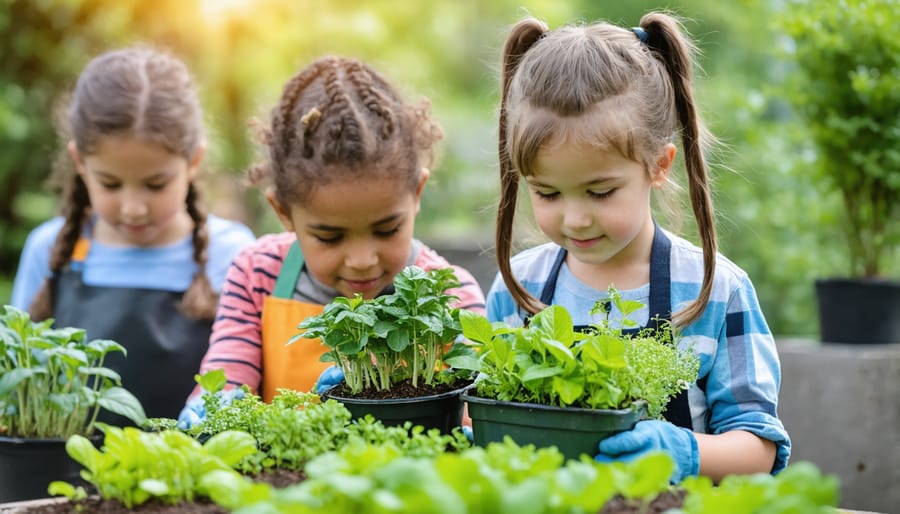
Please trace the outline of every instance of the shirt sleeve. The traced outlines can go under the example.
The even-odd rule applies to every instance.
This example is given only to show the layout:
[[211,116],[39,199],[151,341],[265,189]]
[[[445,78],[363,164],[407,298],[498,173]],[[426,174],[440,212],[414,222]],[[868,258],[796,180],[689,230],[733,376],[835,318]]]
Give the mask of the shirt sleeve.
[[[201,364],[200,374],[217,369],[224,369],[228,385],[239,386],[246,383],[254,392],[258,391],[261,381],[262,341],[262,297],[268,293],[255,286],[252,279],[256,274],[251,252],[247,251],[238,255],[229,268],[225,277],[210,340],[209,348]],[[199,386],[191,393],[192,397],[202,393]]]
[[63,218],[55,218],[35,228],[28,236],[21,254],[18,268],[14,280],[11,301],[11,305],[22,310],[28,310],[38,291],[50,274],[50,252],[63,222]]
[[777,413],[777,402],[780,385],[780,365],[775,344],[759,305],[754,288],[745,276],[740,285],[731,294],[726,307],[726,318],[718,337],[716,353],[707,381],[707,400],[709,408],[709,429],[711,433],[717,434],[735,430],[744,430],[776,443],[776,458],[771,473],[777,473],[787,465],[790,453],[791,441]]

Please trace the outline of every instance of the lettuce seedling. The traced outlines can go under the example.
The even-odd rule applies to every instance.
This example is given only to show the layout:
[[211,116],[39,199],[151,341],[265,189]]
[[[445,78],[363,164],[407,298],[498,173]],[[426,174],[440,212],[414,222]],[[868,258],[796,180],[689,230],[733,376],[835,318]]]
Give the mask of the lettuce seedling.
[[126,417],[138,425],[143,424],[146,418],[140,402],[128,391],[122,387],[119,374],[103,365],[106,355],[112,352],[126,353],[125,348],[115,341],[98,339],[87,341],[85,330],[73,327],[52,329],[52,318],[35,324],[27,313],[11,306],[5,306],[5,312],[0,318],[0,434],[31,438],[66,438],[75,434],[87,436],[92,435],[97,417],[101,408]]
[[[454,361],[454,365],[481,373],[475,387],[478,396],[506,401],[524,402],[563,407],[568,406],[595,409],[623,409],[645,400],[650,417],[660,417],[670,398],[696,381],[700,359],[691,351],[678,349],[669,325],[662,323],[655,334],[645,329],[633,337],[623,334],[623,328],[634,324],[626,316],[642,307],[639,302],[623,301],[617,291],[610,289],[609,301],[614,302],[625,317],[622,327],[612,327],[608,314],[584,332],[576,332],[569,312],[555,304],[536,314],[526,327],[511,327],[503,323],[491,323],[483,316],[467,311],[459,313],[464,336],[470,340],[480,356],[476,361]],[[591,313],[609,313],[603,302],[598,303]]]
[[457,376],[442,372],[448,360],[474,354],[471,349],[457,340],[462,331],[459,321],[459,309],[449,307],[457,298],[444,292],[460,285],[451,268],[438,269],[427,272],[415,266],[408,266],[394,278],[394,293],[371,299],[338,297],[326,306],[322,314],[306,318],[298,327],[302,332],[292,338],[290,344],[301,338],[318,339],[330,349],[321,359],[325,362],[334,362],[342,368],[346,385],[354,395],[370,387],[380,391],[390,389],[395,384],[408,379],[414,387],[452,381]]

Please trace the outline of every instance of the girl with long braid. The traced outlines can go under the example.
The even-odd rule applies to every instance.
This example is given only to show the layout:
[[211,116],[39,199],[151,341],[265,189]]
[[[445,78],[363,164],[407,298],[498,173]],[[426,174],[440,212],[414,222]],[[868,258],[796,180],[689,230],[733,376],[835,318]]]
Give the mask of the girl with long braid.
[[59,159],[55,177],[62,189],[61,215],[45,222],[28,235],[14,283],[12,305],[29,311],[35,321],[53,317],[57,326],[85,327],[89,339],[112,339],[126,347],[127,357],[113,353],[104,364],[121,374],[123,385],[137,396],[149,417],[175,417],[194,385],[193,375],[207,349],[219,292],[229,263],[238,250],[255,240],[247,226],[206,214],[196,180],[205,145],[201,110],[190,74],[182,61],[166,53],[141,46],[107,52],[93,59],[79,76],[66,117],[67,159]]
[[[340,380],[324,372],[328,365],[319,361],[326,347],[308,343],[285,346],[302,320],[318,313],[337,296],[371,298],[391,292],[394,276],[409,264],[427,270],[451,266],[445,259],[413,237],[414,224],[433,158],[433,145],[443,136],[438,124],[430,118],[427,101],[415,106],[405,103],[391,84],[368,65],[350,58],[321,57],[299,72],[284,87],[279,104],[272,110],[271,126],[261,130],[261,140],[267,151],[264,161],[249,170],[250,180],[266,186],[264,194],[287,231],[264,236],[240,254],[229,269],[209,348],[199,372],[223,368],[230,388],[245,384],[269,402],[280,387],[308,392],[320,380]],[[484,312],[484,294],[468,270],[452,266],[461,286],[447,292],[458,297],[457,307]],[[204,416],[203,404],[197,388],[179,418],[182,426],[190,426]]]
[[[602,23],[565,27],[551,31],[539,20],[525,19],[513,27],[504,46],[499,134],[501,193],[497,218],[496,245],[499,273],[486,299],[488,319],[518,326],[548,304],[564,305],[580,327],[599,321],[590,314],[593,306],[613,286],[626,298],[648,306],[628,318],[647,330],[668,322],[701,357],[699,380],[669,404],[663,420],[643,420],[633,429],[600,441],[598,460],[627,460],[650,450],[666,450],[676,461],[675,481],[700,473],[719,479],[730,473],[777,472],[787,464],[791,442],[776,412],[781,371],[775,345],[747,274],[717,252],[714,218],[704,148],[709,139],[696,111],[692,80],[692,45],[672,16],[651,12],[633,30]],[[702,244],[698,247],[660,226],[651,214],[651,193],[670,183],[678,143],[682,146],[692,208]],[[511,258],[513,224],[520,176],[527,187],[536,224],[551,242],[524,251]],[[609,319],[622,319],[614,307]]]

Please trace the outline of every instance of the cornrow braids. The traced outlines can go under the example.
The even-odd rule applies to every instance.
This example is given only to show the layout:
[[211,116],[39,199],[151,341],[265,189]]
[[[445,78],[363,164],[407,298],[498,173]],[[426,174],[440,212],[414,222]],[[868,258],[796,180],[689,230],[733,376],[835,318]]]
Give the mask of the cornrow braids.
[[270,180],[277,201],[285,206],[304,201],[316,187],[338,180],[352,179],[363,174],[377,174],[382,177],[400,178],[413,190],[419,182],[422,168],[431,165],[434,144],[443,136],[440,127],[430,117],[427,101],[416,107],[405,103],[391,84],[366,64],[354,59],[329,56],[318,59],[299,72],[284,86],[279,104],[272,110],[271,128],[257,129],[260,141],[267,150],[267,160],[252,166],[247,173],[252,183],[261,185],[265,179]]
[[194,223],[192,234],[193,252],[193,257],[198,268],[182,298],[180,309],[185,316],[198,320],[212,320],[215,316],[218,299],[218,295],[214,292],[206,273],[206,266],[208,259],[208,248],[209,238],[207,216],[202,204],[199,190],[192,181],[189,185],[186,201],[187,210]]

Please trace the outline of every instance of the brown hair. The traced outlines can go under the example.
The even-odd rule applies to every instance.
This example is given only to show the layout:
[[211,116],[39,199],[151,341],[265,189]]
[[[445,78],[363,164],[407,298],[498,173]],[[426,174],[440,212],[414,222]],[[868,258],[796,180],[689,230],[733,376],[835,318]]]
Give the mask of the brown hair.
[[578,121],[581,133],[567,134],[582,142],[610,147],[651,170],[662,148],[679,134],[684,151],[690,199],[702,242],[704,261],[703,281],[698,298],[673,316],[673,322],[682,327],[700,318],[709,299],[714,275],[717,244],[707,168],[703,151],[711,139],[698,115],[692,88],[693,46],[674,17],[661,13],[649,13],[640,20],[640,29],[629,30],[602,22],[584,26],[570,26],[551,31],[542,22],[532,19],[522,20],[512,28],[503,50],[502,91],[499,125],[499,152],[501,193],[497,216],[496,247],[499,270],[514,300],[533,314],[545,306],[521,286],[510,269],[513,222],[516,206],[519,174],[530,176],[538,150],[561,129],[562,122]]
[[[91,60],[78,78],[62,128],[64,143],[70,136],[81,155],[91,155],[101,137],[113,135],[129,135],[158,143],[171,152],[192,161],[204,142],[202,113],[190,73],[182,61],[166,53],[148,48],[136,47],[107,52]],[[55,274],[61,272],[70,262],[74,247],[91,212],[91,202],[84,183],[68,157],[58,160],[53,180],[61,190],[61,211],[64,223],[50,252],[50,271]],[[196,319],[213,319],[218,298],[211,286],[205,272],[208,241],[207,217],[196,184],[191,182],[185,200],[186,208],[193,221],[193,256],[198,268],[179,306],[186,316]],[[29,309],[33,319],[44,319],[53,315],[52,288],[48,279],[37,294]]]
[[284,87],[279,104],[272,111],[271,127],[261,129],[261,141],[268,149],[268,158],[248,171],[250,182],[258,184],[266,180],[271,181],[277,201],[284,206],[304,201],[316,187],[338,180],[377,173],[387,177],[404,179],[413,190],[419,182],[421,168],[431,166],[434,157],[433,146],[443,136],[439,125],[431,119],[427,99],[415,106],[404,103],[395,89],[386,79],[367,65],[354,59],[329,56],[317,59],[290,79]]

